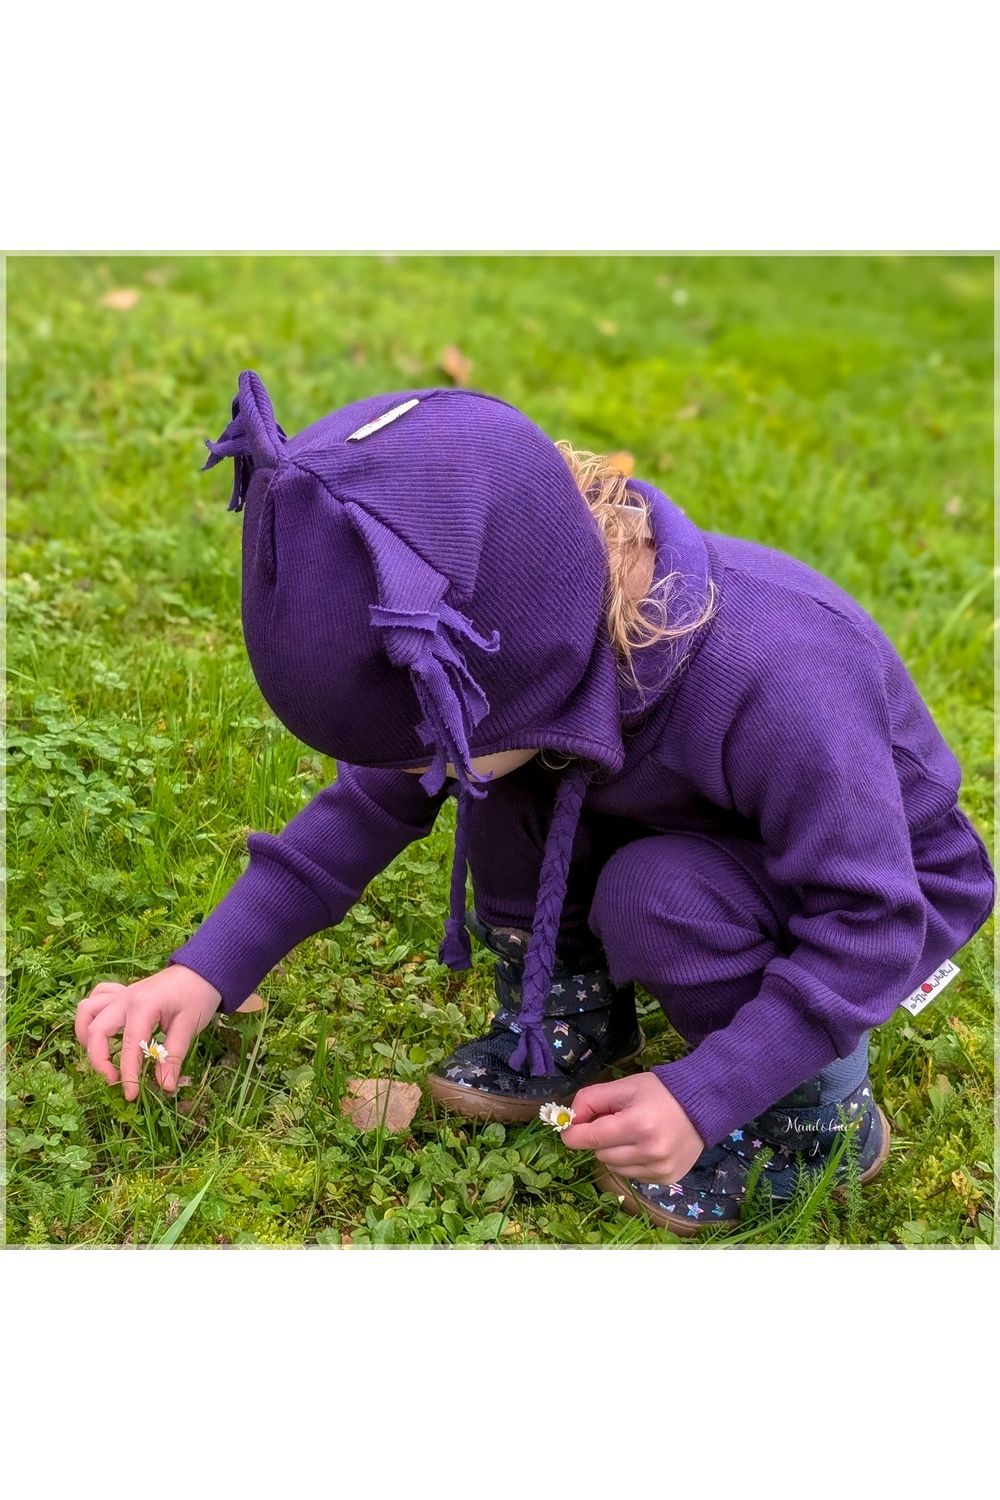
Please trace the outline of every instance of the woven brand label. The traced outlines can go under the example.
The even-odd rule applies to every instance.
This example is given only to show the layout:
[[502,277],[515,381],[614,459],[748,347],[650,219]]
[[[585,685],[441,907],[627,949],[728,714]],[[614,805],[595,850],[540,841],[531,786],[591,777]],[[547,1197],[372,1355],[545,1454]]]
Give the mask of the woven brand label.
[[940,966],[914,991],[900,1002],[900,1006],[915,1016],[930,1003],[936,996],[960,971],[959,967],[949,959]]
[[419,398],[414,398],[390,410],[378,418],[356,430],[347,437],[346,441],[357,441],[371,435],[412,409],[419,403]]

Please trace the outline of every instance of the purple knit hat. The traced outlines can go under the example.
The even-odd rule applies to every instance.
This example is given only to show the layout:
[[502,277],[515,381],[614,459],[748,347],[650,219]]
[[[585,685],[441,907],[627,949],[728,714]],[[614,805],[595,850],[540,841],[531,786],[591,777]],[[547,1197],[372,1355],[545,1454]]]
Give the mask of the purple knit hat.
[[204,468],[233,457],[236,476],[229,509],[243,510],[242,619],[247,652],[261,692],[276,716],[305,744],[340,761],[379,768],[408,768],[432,761],[420,784],[432,795],[442,787],[449,761],[456,769],[458,804],[450,909],[438,958],[455,971],[472,963],[465,913],[467,798],[484,796],[490,779],[475,777],[470,759],[510,748],[547,748],[577,758],[560,779],[544,851],[531,938],[525,953],[519,1043],[510,1065],[535,1075],[557,1071],[540,1023],[550,985],[570,857],[589,773],[619,770],[624,762],[617,669],[606,626],[607,555],[602,535],[558,448],[535,424],[508,403],[476,391],[436,388],[383,394],[343,406],[290,439],[275,420],[270,398],[256,372],[242,371],[228,424]]

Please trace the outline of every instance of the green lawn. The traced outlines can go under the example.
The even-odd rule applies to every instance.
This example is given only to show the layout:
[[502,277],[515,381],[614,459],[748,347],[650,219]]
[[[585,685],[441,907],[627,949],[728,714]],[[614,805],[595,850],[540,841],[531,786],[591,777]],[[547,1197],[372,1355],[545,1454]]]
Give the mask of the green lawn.
[[[992,263],[988,258],[278,257],[8,259],[8,732],[8,1242],[14,1243],[269,1243],[646,1244],[698,1251],[625,1215],[592,1185],[588,1155],[567,1151],[546,1127],[458,1126],[426,1099],[405,1136],[360,1135],[338,1112],[346,1076],[382,1073],[411,1080],[483,1025],[493,999],[490,956],[476,945],[474,970],[456,976],[435,961],[447,896],[454,804],[450,800],[431,837],[403,853],[338,927],[303,945],[263,985],[267,1009],[208,1027],[187,1061],[192,1082],[175,1101],[147,1086],[133,1105],[91,1072],[72,1035],[74,1006],[102,977],[128,983],[158,969],[244,868],[247,831],[280,828],[336,768],[295,741],[265,709],[242,647],[239,614],[240,517],[227,513],[232,469],[197,472],[227,418],[239,369],[257,368],[289,433],[360,395],[438,383],[440,351],[453,342],[472,360],[471,384],[517,403],[551,434],[592,449],[633,451],[638,474],[662,486],[702,527],[757,539],[801,557],[853,593],[890,634],[964,769],[962,801],[992,848]],[[736,1243],[991,1243],[993,919],[957,957],[962,973],[919,1019],[900,1012],[874,1038],[872,1078],[896,1130],[881,1179],[837,1204],[824,1187],[770,1222],[759,1213]],[[646,1016],[648,1065],[676,1054],[678,1040],[654,1006]],[[103,305],[105,292],[138,289],[130,309]]]

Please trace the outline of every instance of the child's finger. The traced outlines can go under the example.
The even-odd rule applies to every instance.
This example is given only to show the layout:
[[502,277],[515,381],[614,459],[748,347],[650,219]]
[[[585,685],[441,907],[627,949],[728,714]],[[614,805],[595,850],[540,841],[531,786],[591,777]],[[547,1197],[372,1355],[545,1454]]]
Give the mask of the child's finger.
[[165,1034],[164,1043],[168,1055],[166,1061],[156,1065],[156,1078],[162,1089],[172,1092],[176,1089],[181,1066],[194,1038],[197,1029],[194,1016],[181,1014],[172,1020]]
[[107,1004],[107,997],[92,994],[79,1002],[75,1012],[74,1023],[74,1033],[77,1041],[81,1046],[86,1047],[87,1041],[87,1031],[94,1015]]
[[595,1154],[602,1163],[633,1177],[640,1176],[651,1168],[661,1170],[661,1160],[646,1155],[640,1146],[628,1145],[599,1150]]
[[576,1119],[573,1125],[589,1121],[624,1108],[631,1102],[634,1095],[634,1081],[627,1077],[622,1079],[587,1086],[573,1095],[572,1106]]
[[140,1040],[150,1040],[157,1023],[157,1010],[132,1009],[128,1015],[123,1036],[123,1041],[119,1062],[124,1097],[130,1101],[137,1098],[141,1063]]
[[113,993],[122,990],[127,987],[119,984],[103,983],[79,1003],[75,1012],[74,1031],[78,1043],[84,1048],[87,1044],[87,1032],[92,1019],[111,1002]]
[[119,1081],[119,1074],[111,1060],[108,1043],[110,1037],[121,1029],[125,1021],[125,1005],[121,999],[106,1004],[91,1020],[85,1034],[85,1043],[89,1059],[93,1068],[102,1075],[110,1085]]
[[563,1143],[573,1149],[584,1149],[597,1150],[606,1147],[635,1145],[635,1122],[628,1111],[615,1114],[608,1114],[588,1122],[577,1121],[560,1132]]

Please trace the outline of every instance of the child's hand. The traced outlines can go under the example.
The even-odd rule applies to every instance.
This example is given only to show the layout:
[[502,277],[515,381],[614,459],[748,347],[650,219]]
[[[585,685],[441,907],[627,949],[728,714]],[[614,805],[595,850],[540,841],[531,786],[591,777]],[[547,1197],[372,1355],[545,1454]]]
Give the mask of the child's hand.
[[593,1150],[598,1159],[622,1175],[643,1182],[676,1182],[687,1173],[704,1150],[704,1143],[681,1106],[656,1075],[646,1072],[582,1088],[572,1099],[575,1122],[560,1133],[563,1143],[571,1148]]
[[[167,1057],[155,1067],[157,1081],[164,1090],[175,1091],[183,1060],[196,1034],[206,1026],[216,1012],[221,999],[220,993],[202,977],[181,964],[172,964],[163,970],[130,985],[102,981],[76,1008],[75,1037],[87,1051],[92,1065],[111,1085],[121,1081],[125,1099],[136,1099],[142,1055],[139,1042],[152,1040],[157,1027],[164,1029]],[[110,1058],[108,1038],[121,1032],[124,1038],[119,1059],[120,1073]]]

